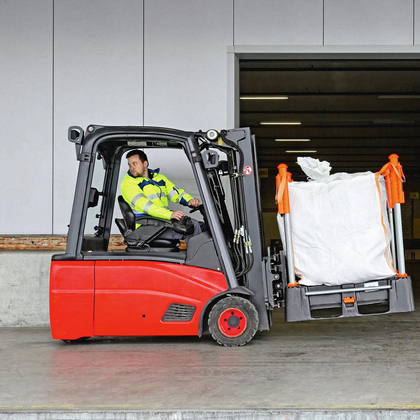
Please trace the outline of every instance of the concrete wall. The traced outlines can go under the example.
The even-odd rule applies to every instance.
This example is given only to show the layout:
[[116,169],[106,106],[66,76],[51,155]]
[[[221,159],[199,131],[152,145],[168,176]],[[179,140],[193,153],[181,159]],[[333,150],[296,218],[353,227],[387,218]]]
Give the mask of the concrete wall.
[[0,301],[0,326],[44,326],[49,324],[49,279],[50,261],[53,253],[48,251],[2,251],[0,254],[0,282],[1,286]]
[[[229,94],[233,68],[229,61],[228,46],[290,46],[290,52],[296,46],[356,46],[384,46],[383,52],[387,52],[387,46],[420,44],[420,0],[237,0],[20,0],[0,0],[0,120],[2,132],[1,140],[0,191],[0,234],[61,234],[67,231],[77,166],[73,147],[67,140],[67,128],[71,125],[86,126],[91,123],[111,125],[157,125],[192,130],[214,128],[228,128]],[[44,268],[49,255],[40,253],[2,252],[0,286],[2,293],[0,312],[0,325],[37,325],[46,323],[47,303],[46,294],[47,274]],[[187,188],[193,186],[185,176],[179,179]],[[159,167],[168,164],[171,159],[159,163]],[[17,269],[20,260],[26,263]],[[13,290],[19,290],[19,299]]]

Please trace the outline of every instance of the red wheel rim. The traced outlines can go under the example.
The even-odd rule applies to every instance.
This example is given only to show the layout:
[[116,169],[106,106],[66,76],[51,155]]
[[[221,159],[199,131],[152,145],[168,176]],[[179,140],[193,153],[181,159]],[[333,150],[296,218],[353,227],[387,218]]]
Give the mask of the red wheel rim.
[[247,325],[247,319],[245,314],[240,310],[236,308],[229,308],[224,311],[219,317],[218,323],[220,331],[225,335],[229,337],[235,337],[239,336],[244,332]]

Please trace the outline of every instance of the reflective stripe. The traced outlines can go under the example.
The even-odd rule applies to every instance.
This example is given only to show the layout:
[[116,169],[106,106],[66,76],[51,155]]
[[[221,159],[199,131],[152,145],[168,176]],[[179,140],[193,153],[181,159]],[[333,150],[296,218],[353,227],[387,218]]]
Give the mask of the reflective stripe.
[[177,191],[174,187],[168,195],[168,198],[171,199],[176,195]]
[[184,192],[179,196],[178,201],[180,202],[182,198],[186,193],[187,192]]
[[166,196],[165,195],[163,192],[160,192],[160,193],[148,195],[145,197],[148,198],[149,200],[158,199],[159,199]]
[[141,193],[137,194],[131,201],[131,203],[134,207],[136,202],[136,201],[141,198],[145,196],[144,195],[143,193]]
[[143,212],[147,214],[148,212],[148,211],[152,205],[153,203],[150,201],[148,201],[145,205],[143,209]]

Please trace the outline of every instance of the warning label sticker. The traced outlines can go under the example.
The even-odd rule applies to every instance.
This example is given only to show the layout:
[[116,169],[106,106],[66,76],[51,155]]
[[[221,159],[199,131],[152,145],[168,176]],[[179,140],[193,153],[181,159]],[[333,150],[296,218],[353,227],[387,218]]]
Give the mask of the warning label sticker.
[[251,175],[253,172],[253,168],[249,165],[245,165],[243,168],[243,174],[246,175]]

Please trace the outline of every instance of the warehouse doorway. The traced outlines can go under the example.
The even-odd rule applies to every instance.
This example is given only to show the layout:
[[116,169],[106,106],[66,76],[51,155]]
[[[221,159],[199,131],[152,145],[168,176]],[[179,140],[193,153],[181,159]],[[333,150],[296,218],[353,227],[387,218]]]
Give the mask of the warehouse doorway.
[[240,126],[250,126],[257,139],[258,162],[261,174],[262,205],[264,214],[275,214],[276,209],[274,199],[276,167],[280,163],[287,163],[295,181],[304,180],[305,176],[296,163],[297,156],[309,156],[330,162],[332,167],[331,173],[348,172],[378,171],[387,161],[390,153],[398,153],[408,182],[405,184],[406,204],[403,208],[404,238],[408,240],[420,238],[420,60],[404,59],[399,60],[345,59],[309,59],[265,60],[239,60]]

